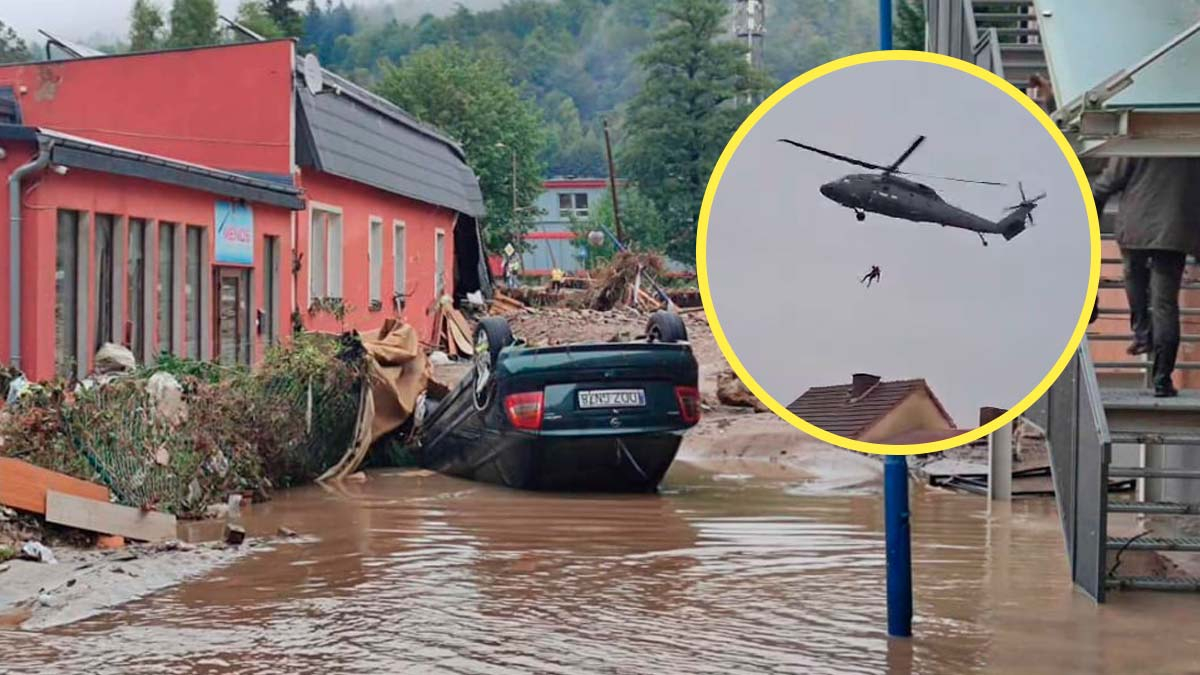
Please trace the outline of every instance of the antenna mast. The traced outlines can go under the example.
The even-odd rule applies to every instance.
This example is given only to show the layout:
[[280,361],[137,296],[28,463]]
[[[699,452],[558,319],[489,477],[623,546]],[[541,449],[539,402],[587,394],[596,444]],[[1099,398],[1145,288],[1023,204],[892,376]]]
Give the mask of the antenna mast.
[[[735,0],[734,24],[733,29],[735,37],[747,46],[747,61],[753,69],[763,69],[763,46],[765,33],[766,5],[766,0]],[[751,105],[757,102],[751,95],[742,96],[743,102]]]

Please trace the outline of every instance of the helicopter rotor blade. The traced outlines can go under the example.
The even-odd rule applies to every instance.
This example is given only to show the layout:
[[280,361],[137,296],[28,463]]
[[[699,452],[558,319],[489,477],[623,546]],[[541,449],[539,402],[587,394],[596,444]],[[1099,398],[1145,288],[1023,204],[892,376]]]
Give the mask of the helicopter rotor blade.
[[835,159],[865,168],[875,170],[888,171],[888,167],[883,166],[867,162],[821,149],[792,140],[782,138],[777,141],[789,144],[796,147],[807,150]]
[[1007,186],[1007,183],[990,181],[976,180],[936,175],[900,171],[896,171],[897,174],[942,180],[996,186]]
[[923,135],[919,135],[912,143],[902,155],[885,170],[888,173],[896,172],[899,166],[923,143],[926,137]]

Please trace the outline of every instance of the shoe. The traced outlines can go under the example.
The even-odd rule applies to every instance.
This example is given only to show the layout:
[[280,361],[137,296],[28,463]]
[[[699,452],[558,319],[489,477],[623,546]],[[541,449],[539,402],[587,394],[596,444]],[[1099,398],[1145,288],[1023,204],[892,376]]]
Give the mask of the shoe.
[[1129,344],[1126,349],[1126,353],[1130,355],[1138,355],[1148,353],[1151,349],[1151,344],[1136,341]]
[[1154,385],[1154,397],[1159,398],[1163,398],[1174,397],[1178,395],[1178,392],[1170,381]]

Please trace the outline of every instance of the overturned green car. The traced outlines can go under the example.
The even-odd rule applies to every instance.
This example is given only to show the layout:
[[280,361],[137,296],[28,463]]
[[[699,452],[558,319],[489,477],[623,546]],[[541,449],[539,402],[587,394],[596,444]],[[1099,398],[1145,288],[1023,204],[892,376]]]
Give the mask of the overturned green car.
[[676,456],[684,432],[700,420],[698,366],[687,339],[686,328],[677,314],[656,311],[649,319],[644,336],[628,342],[585,343],[535,348],[515,339],[505,319],[491,317],[481,320],[475,332],[475,355],[471,372],[442,400],[425,400],[417,439],[417,455],[422,466],[445,474],[522,489],[559,491],[654,492]]

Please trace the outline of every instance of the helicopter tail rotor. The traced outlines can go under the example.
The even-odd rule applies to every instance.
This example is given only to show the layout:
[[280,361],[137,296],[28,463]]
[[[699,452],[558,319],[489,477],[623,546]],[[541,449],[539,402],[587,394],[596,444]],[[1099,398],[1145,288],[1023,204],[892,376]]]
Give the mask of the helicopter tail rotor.
[[1024,191],[1022,182],[1018,182],[1018,189],[1020,194],[1021,200],[1019,204],[1007,207],[1007,211],[1014,211],[1020,209],[1026,209],[1025,216],[1025,220],[1031,227],[1036,224],[1032,216],[1032,212],[1036,207],[1038,202],[1047,196],[1045,192],[1029,199]]

